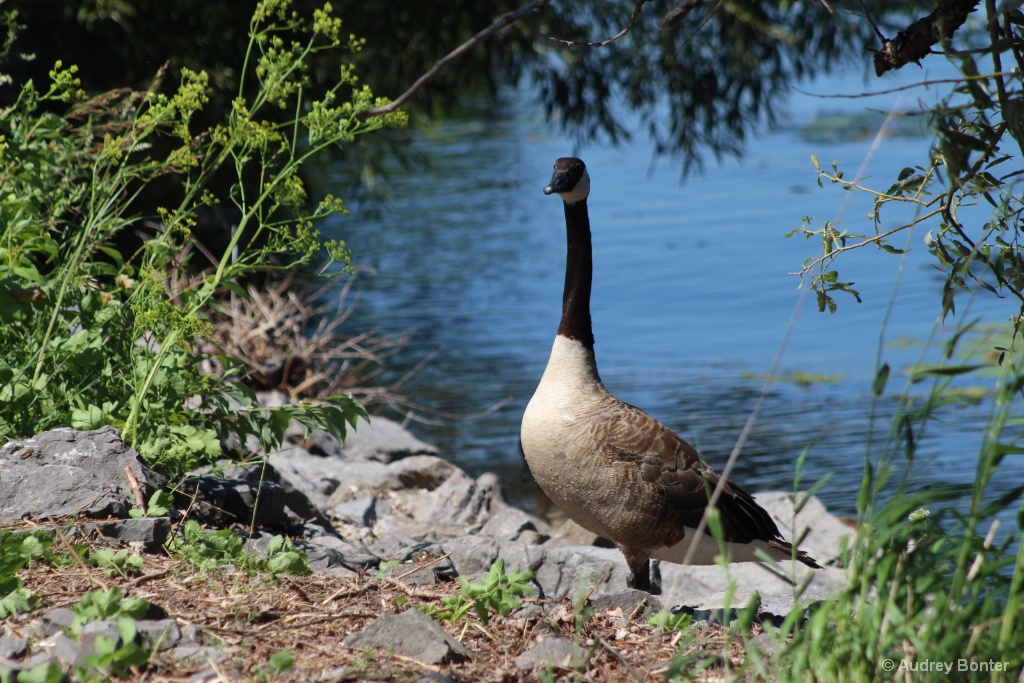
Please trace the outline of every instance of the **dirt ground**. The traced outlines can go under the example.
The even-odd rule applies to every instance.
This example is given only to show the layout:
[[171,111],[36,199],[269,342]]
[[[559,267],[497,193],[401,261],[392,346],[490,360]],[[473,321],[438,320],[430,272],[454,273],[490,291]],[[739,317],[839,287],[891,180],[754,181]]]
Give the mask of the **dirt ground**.
[[[687,680],[713,681],[727,679],[744,658],[743,641],[720,627],[697,621],[684,631],[664,632],[640,619],[631,621],[619,611],[579,613],[569,600],[542,604],[540,610],[526,610],[527,617],[494,615],[486,626],[473,613],[456,624],[441,623],[448,633],[463,643],[470,657],[435,667],[381,651],[348,649],[341,642],[383,613],[397,613],[419,606],[438,605],[441,598],[459,593],[458,581],[425,588],[409,586],[399,579],[377,579],[374,573],[356,577],[250,575],[233,569],[197,575],[186,561],[146,554],[141,575],[110,578],[99,568],[80,566],[58,568],[38,563],[19,572],[25,586],[40,598],[36,611],[7,619],[4,628],[9,636],[26,632],[28,624],[47,610],[76,604],[85,592],[119,586],[126,597],[139,597],[163,609],[182,626],[193,624],[212,636],[226,655],[218,661],[183,663],[162,652],[152,656],[148,665],[134,670],[130,680],[152,682],[185,681],[205,670],[212,681],[399,681],[442,680],[438,674],[460,681],[501,682],[542,680],[617,681],[664,681],[674,657],[683,662]],[[589,652],[584,665],[575,670],[554,668],[531,671],[516,667],[515,659],[543,638],[559,634]],[[281,674],[272,673],[268,663],[272,654],[286,650],[294,655],[294,666]],[[757,624],[747,636],[762,632]]]

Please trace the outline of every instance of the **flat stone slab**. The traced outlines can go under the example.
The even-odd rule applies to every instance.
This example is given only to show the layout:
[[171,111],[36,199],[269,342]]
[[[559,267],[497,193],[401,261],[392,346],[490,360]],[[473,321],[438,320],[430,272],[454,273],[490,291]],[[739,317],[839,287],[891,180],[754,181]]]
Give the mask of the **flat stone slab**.
[[586,660],[586,650],[567,640],[555,637],[550,637],[543,640],[516,658],[515,663],[517,667],[525,669],[532,669],[540,667],[554,667],[566,669],[572,669],[583,665]]
[[360,420],[354,430],[349,430],[344,444],[339,444],[333,436],[321,430],[313,430],[307,440],[325,455],[346,460],[374,460],[386,463],[416,455],[435,455],[439,452],[437,448],[417,438],[398,423],[384,417],[374,416],[368,422]]
[[136,502],[124,469],[128,466],[137,478],[146,500],[158,489],[164,486],[165,480],[145,465],[140,455],[122,441],[115,427],[107,426],[97,430],[81,431],[69,428],[54,429],[24,440],[9,442],[0,449],[0,522],[11,523],[23,518],[44,519],[48,517],[59,518],[75,515],[96,518],[125,517]]
[[362,630],[347,637],[342,643],[347,647],[354,648],[373,647],[416,660],[425,664],[440,664],[444,662],[467,658],[467,652],[462,644],[447,633],[430,617],[416,609],[411,609],[397,615],[384,615],[371,622]]

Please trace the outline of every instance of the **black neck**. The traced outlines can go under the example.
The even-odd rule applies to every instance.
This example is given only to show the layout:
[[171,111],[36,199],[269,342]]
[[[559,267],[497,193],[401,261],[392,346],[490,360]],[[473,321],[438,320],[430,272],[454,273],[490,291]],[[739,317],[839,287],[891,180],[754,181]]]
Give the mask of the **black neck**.
[[558,330],[558,334],[580,342],[586,347],[593,348],[594,342],[590,313],[590,301],[593,265],[590,227],[586,199],[564,206],[567,234],[567,255],[562,316]]

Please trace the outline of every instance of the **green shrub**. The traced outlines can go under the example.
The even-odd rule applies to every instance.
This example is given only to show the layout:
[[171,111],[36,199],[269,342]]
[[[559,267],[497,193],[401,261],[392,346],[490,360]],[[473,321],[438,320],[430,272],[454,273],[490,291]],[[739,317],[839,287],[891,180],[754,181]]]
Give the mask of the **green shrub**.
[[[330,196],[311,203],[297,172],[312,156],[371,131],[405,122],[402,112],[369,118],[361,113],[383,103],[343,64],[334,87],[316,102],[303,99],[303,84],[311,56],[326,51],[358,51],[362,41],[343,35],[329,4],[315,13],[312,27],[300,26],[286,0],[259,2],[250,26],[250,43],[239,68],[259,81],[259,89],[240,89],[225,120],[205,130],[191,130],[192,118],[205,106],[211,91],[206,73],[182,69],[177,86],[165,94],[159,84],[147,93],[116,91],[83,101],[74,66],[54,65],[49,86],[41,91],[31,82],[22,84],[16,103],[0,111],[0,357],[0,438],[18,438],[63,425],[89,430],[109,423],[155,467],[173,475],[220,455],[220,442],[230,433],[258,436],[264,444],[279,443],[290,417],[342,437],[365,411],[351,397],[337,396],[325,405],[290,406],[272,412],[257,409],[254,395],[240,381],[240,363],[195,351],[194,341],[210,336],[207,315],[224,295],[247,296],[240,283],[260,272],[316,266],[325,258],[347,269],[350,255],[343,243],[322,243],[313,224],[325,216],[346,212],[341,200]],[[192,257],[203,245],[191,236],[199,215],[215,211],[233,214],[235,223],[223,254],[200,273]],[[138,198],[146,190],[162,189],[169,205],[147,214]],[[134,233],[146,235],[137,251],[125,254],[112,247],[115,237]],[[269,122],[267,112],[281,109],[295,113],[286,124]],[[278,35],[285,29],[305,35],[305,42],[285,43]],[[210,375],[199,369],[211,366],[221,370]],[[158,84],[171,78],[160,72]]]

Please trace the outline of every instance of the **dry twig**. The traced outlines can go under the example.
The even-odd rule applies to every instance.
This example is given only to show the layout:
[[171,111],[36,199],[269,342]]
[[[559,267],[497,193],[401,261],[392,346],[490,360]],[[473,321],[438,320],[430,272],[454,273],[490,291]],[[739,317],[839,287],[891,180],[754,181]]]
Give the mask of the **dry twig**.
[[636,0],[630,19],[626,27],[618,33],[610,38],[599,42],[581,42],[552,37],[551,40],[571,46],[602,47],[606,46],[626,35],[634,26],[640,15],[641,9],[647,0]]
[[466,53],[498,31],[512,24],[548,3],[549,0],[535,0],[519,9],[503,16],[497,21],[477,34],[441,59],[422,76],[407,90],[387,105],[367,110],[359,114],[363,118],[370,118],[393,112],[401,107],[430,82],[449,64]]

